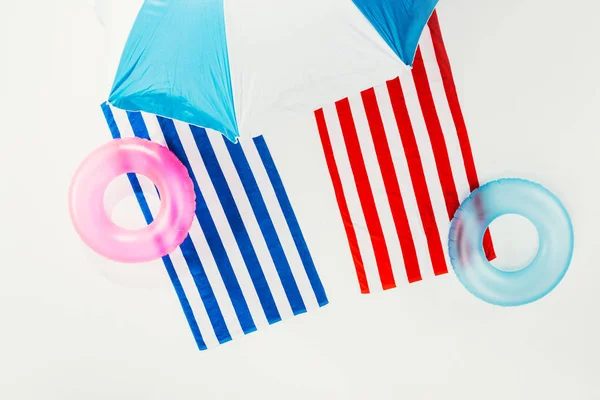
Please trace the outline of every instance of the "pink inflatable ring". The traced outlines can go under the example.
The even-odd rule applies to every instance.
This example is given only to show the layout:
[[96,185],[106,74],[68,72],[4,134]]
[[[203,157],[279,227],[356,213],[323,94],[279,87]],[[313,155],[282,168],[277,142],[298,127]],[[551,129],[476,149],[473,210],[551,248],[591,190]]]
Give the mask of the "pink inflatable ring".
[[[71,184],[69,198],[71,219],[79,235],[88,246],[100,255],[119,262],[132,263],[146,262],[157,259],[170,253],[180,245],[187,235],[193,221],[195,210],[195,194],[193,184],[185,167],[173,153],[165,147],[147,140],[135,138],[113,140],[95,150],[85,159],[76,172]],[[161,200],[161,206],[158,214],[152,223],[141,229],[129,230],[117,226],[111,219],[104,207],[104,194],[109,184],[117,177],[127,173],[138,173],[150,179],[157,187]]]

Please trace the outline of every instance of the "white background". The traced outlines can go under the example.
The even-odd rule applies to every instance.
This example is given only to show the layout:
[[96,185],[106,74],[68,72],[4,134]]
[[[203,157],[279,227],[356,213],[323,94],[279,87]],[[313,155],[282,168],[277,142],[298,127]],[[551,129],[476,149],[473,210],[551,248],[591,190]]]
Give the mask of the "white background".
[[[206,352],[198,352],[175,295],[169,284],[133,285],[111,275],[108,280],[74,233],[68,216],[67,191],[72,173],[84,157],[110,136],[98,106],[107,97],[106,35],[88,2],[71,0],[2,2],[0,17],[1,85],[0,212],[0,399],[431,399],[600,399],[600,350],[598,240],[598,167],[600,163],[600,68],[598,3],[591,0],[508,0],[504,1],[442,0],[438,11],[482,182],[509,175],[539,181],[560,197],[569,211],[575,228],[576,248],[570,271],[555,291],[535,304],[511,309],[494,308],[469,295],[452,274],[377,295],[360,296],[327,174],[322,174],[324,162],[310,116],[268,138],[287,185],[330,298],[331,305]],[[501,251],[521,239],[521,231],[498,230],[494,236]]]

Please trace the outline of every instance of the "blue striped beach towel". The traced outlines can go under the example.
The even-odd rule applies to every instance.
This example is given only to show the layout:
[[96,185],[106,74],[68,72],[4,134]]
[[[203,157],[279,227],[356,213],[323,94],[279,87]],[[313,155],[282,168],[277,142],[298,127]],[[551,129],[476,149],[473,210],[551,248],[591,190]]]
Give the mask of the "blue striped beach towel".
[[[196,216],[188,236],[177,250],[162,259],[199,349],[204,350],[226,342],[287,318],[326,305],[328,300],[280,176],[264,138],[260,136],[248,142],[233,144],[220,133],[174,120],[146,113],[122,111],[104,102],[102,109],[113,138],[140,137],[167,146],[187,168],[194,183],[196,195]],[[154,219],[135,173],[127,175],[147,223]]]

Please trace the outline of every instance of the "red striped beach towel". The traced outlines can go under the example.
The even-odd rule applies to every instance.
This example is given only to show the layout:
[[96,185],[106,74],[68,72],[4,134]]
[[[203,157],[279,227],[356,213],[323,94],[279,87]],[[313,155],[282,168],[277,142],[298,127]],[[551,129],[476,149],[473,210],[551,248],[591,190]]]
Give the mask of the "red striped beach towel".
[[[428,276],[436,276],[448,273],[447,240],[449,223],[459,205],[479,184],[469,140],[437,16],[434,12],[421,38],[412,70],[380,86],[366,90],[315,111],[315,117],[329,171],[354,262],[361,292],[366,293],[394,288],[402,282],[417,282]],[[489,258],[495,257],[489,231],[484,238],[484,247]]]

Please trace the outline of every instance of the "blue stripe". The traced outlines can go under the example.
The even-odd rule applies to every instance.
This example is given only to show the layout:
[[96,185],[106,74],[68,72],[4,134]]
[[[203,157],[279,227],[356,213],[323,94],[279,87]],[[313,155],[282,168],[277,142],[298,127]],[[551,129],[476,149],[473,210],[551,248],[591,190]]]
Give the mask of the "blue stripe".
[[278,310],[250,238],[224,174],[205,130],[202,128],[190,126],[196,144],[217,194],[233,233],[264,311],[268,321],[271,324],[280,321],[281,317]]
[[[178,277],[169,255],[162,257],[167,272],[178,297],[181,306],[183,310],[197,345],[200,350],[206,350],[207,348],[200,331],[191,307]],[[127,175],[134,191],[137,199],[146,221],[149,225],[153,220],[153,218],[149,207],[143,194],[143,191],[135,174],[131,173]],[[120,139],[121,135],[111,110],[107,103],[103,103],[101,107],[112,134],[113,139]],[[137,132],[136,126],[133,131]]]
[[[252,332],[257,330],[238,282],[223,244],[194,174],[182,144],[175,126],[173,120],[161,117],[157,117],[165,139],[168,146],[179,159],[186,167],[193,182],[196,196],[196,216],[203,231],[206,239],[227,289],[244,333]],[[218,314],[222,316],[217,304]]]
[[[135,136],[142,139],[151,140],[150,136],[142,116],[141,112],[133,112],[127,111],[127,116]],[[158,190],[155,185],[156,192],[160,200],[160,194]]]
[[150,136],[142,116],[141,112],[131,112],[127,111],[128,119],[135,135],[140,138],[151,140]]
[[254,142],[263,164],[266,170],[288,225],[311,284],[319,305],[323,306],[328,303],[328,299],[302,232],[281,178],[263,136],[253,138]]
[[253,173],[240,144],[234,144],[223,138],[234,164],[249,200],[258,223],[263,235],[289,302],[294,314],[306,312],[306,307],[303,300],[280,241],[269,213]]

